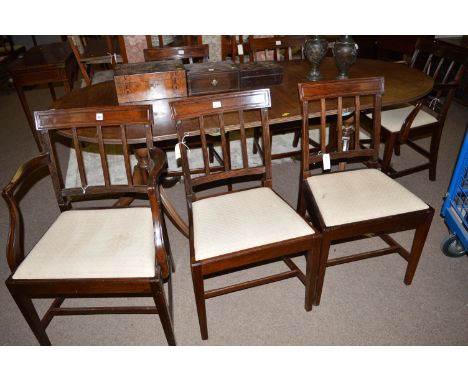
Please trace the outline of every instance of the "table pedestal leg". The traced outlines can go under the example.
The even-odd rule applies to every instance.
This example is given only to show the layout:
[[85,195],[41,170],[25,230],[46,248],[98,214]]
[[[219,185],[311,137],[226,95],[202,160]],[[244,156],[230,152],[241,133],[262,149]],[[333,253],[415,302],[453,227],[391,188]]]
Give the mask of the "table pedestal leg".
[[[148,175],[149,161],[148,150],[144,147],[139,149],[135,149],[135,156],[138,162],[134,169],[133,182],[135,185],[148,184]],[[182,234],[188,238],[189,234],[189,230],[188,226],[175,209],[169,199],[163,187],[160,187],[160,193],[162,206],[167,216],[170,220]],[[119,199],[119,201],[113,206],[125,206],[129,205],[133,202],[134,198],[130,197],[124,197]]]

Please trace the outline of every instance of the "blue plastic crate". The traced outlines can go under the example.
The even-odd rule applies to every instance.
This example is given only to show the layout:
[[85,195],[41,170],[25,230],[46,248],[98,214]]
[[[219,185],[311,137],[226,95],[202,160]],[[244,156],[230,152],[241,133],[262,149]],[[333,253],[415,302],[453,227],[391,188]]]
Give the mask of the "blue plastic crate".
[[464,141],[460,150],[456,166],[453,173],[448,192],[442,207],[441,214],[445,221],[451,233],[455,235],[457,239],[464,248],[468,251],[468,129],[465,133]]

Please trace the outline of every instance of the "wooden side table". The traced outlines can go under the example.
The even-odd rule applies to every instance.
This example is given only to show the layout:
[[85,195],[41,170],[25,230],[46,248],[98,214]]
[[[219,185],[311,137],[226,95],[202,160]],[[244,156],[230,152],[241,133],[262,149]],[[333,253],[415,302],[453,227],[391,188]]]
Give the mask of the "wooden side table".
[[63,83],[66,93],[71,92],[76,74],[77,65],[68,42],[61,42],[37,46],[28,50],[24,55],[13,62],[9,68],[16,90],[29,123],[31,131],[40,152],[43,148],[39,137],[36,131],[34,121],[24,91],[24,86],[43,84],[48,83],[52,98],[55,102],[56,98],[53,84],[59,82]]

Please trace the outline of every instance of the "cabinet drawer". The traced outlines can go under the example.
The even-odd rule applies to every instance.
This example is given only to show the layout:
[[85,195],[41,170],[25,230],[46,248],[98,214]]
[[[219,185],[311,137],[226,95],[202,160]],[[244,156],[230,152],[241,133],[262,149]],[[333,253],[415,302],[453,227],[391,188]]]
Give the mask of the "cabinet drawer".
[[197,95],[239,90],[239,71],[231,72],[224,72],[208,74],[188,75],[188,91],[189,95]]

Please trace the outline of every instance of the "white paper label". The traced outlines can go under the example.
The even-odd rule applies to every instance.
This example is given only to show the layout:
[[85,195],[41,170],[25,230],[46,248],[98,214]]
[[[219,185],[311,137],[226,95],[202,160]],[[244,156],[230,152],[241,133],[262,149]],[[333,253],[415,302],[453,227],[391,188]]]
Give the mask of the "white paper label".
[[96,113],[96,119],[97,121],[101,121],[105,118],[103,118],[103,113]]
[[279,40],[277,40],[276,43],[277,46],[281,45],[281,41]]
[[180,145],[178,142],[175,146],[174,150],[175,154],[175,159],[177,160],[181,158]]
[[240,55],[244,55],[243,48],[243,44],[238,44],[237,46],[238,54]]
[[326,170],[330,170],[331,166],[330,159],[330,155],[328,154],[323,154],[323,169]]
[[178,50],[178,54],[181,55],[183,55],[184,54],[184,50]]
[[215,108],[220,108],[222,106],[220,101],[215,101],[212,103],[212,107]]

